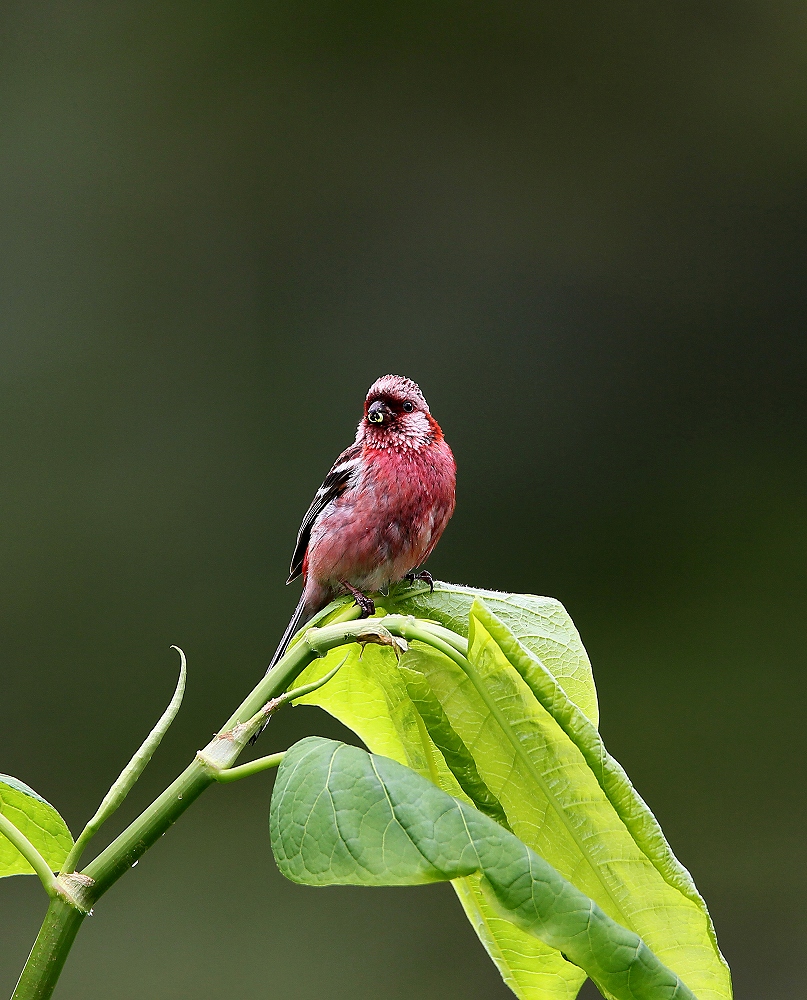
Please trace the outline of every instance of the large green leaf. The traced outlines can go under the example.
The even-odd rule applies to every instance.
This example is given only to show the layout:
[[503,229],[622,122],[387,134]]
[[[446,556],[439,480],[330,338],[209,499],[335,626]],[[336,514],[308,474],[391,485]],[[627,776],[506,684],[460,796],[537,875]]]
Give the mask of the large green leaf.
[[[679,973],[702,1000],[732,996],[728,969],[719,952],[709,914],[689,875],[673,855],[654,818],[617,763],[607,753],[595,728],[566,696],[562,688],[542,665],[481,602],[474,602],[470,616],[469,656],[478,680],[476,686],[466,676],[454,678],[460,683],[449,693],[460,735],[468,741],[483,778],[503,804],[513,831],[595,901],[619,923],[637,932],[664,962]],[[469,712],[456,702],[459,688],[463,691],[476,718],[468,727]],[[449,674],[444,670],[438,681],[445,681]]]
[[[422,718],[409,694],[413,674],[426,675],[426,661],[438,672],[452,670],[452,661],[430,647],[415,644],[399,663],[388,646],[340,647],[314,663],[295,681],[296,686],[318,679],[347,656],[345,664],[326,686],[301,699],[300,703],[319,705],[354,731],[371,750],[405,764],[433,782],[449,794],[472,803],[473,775],[478,778],[477,766],[463,744],[454,743],[455,755],[445,757],[437,745],[451,739],[453,731],[435,732],[437,743],[428,732],[434,721],[426,712]],[[451,882],[468,918],[508,986],[523,1000],[574,1000],[586,976],[559,953],[500,914],[480,888],[478,876],[471,876]],[[537,634],[545,626],[539,613],[530,626],[529,612],[522,609],[518,614],[526,630]],[[324,625],[342,611],[341,601],[313,620],[315,625]],[[478,805],[493,815],[503,810],[492,794],[488,803],[476,800]],[[460,782],[451,767],[461,774],[463,749],[466,753],[467,773]],[[435,594],[439,596],[446,585],[436,583]],[[462,590],[463,600],[467,600],[472,591]],[[437,610],[425,616],[437,620]],[[379,615],[384,613],[379,601]]]
[[507,628],[479,601],[472,610],[472,618],[478,629],[480,621],[509,661],[518,671],[544,709],[549,713],[579,750],[615,811],[641,850],[669,884],[690,900],[702,914],[704,926],[712,944],[712,950],[719,956],[715,933],[703,899],[698,892],[689,873],[674,855],[658,823],[647,805],[635,789],[621,765],[608,753],[597,730],[580,710],[565,695],[554,677],[536,657],[532,656]]
[[620,926],[551,866],[489,817],[447,795],[421,776],[394,761],[330,740],[309,736],[286,753],[277,778],[270,816],[272,846],[279,868],[290,880],[309,885],[410,885],[480,876],[484,893],[514,924],[565,954],[616,1000],[695,1000],[694,995],[674,973],[665,967],[636,934]]
[[[0,774],[0,812],[20,830],[37,849],[54,872],[59,871],[73,844],[73,839],[63,819],[53,807],[26,784],[11,776]],[[11,843],[0,831],[0,877],[22,874],[34,874],[34,870]]]
[[[676,861],[654,818],[617,763],[606,752],[595,727],[596,701],[588,662],[574,626],[558,602],[526,596],[501,595],[437,584],[435,591],[396,589],[380,608],[434,620],[470,638],[466,668],[428,646],[414,642],[399,664],[389,650],[370,646],[361,657],[356,646],[336,678],[306,700],[321,705],[356,732],[371,750],[407,765],[457,799],[473,804],[508,828],[620,924],[639,934],[667,965],[675,970],[703,1000],[725,1000],[732,995],[728,970],[718,950],[708,913],[686,870]],[[509,986],[524,1000],[572,1000],[584,979],[578,968],[492,907],[474,875],[453,882],[467,915]],[[320,676],[344,654],[344,649],[311,666],[306,681]]]

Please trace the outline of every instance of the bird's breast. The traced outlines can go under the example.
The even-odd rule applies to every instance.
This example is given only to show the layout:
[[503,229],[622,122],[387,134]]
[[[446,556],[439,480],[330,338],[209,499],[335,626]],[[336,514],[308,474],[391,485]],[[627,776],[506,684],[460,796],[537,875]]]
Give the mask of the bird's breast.
[[451,451],[441,441],[440,446],[399,452],[390,449],[371,451],[363,457],[361,473],[352,487],[347,490],[326,510],[313,528],[309,548],[308,570],[318,579],[333,581],[345,580],[362,589],[377,590],[399,579],[422,563],[436,543],[453,511],[455,470]]

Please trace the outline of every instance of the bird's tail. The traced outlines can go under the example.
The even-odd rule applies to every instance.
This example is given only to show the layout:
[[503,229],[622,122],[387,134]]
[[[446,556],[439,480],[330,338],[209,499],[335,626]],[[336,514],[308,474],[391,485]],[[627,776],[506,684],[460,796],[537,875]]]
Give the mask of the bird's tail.
[[307,604],[305,590],[304,590],[299,602],[286,628],[278,646],[269,663],[266,673],[272,670],[285,653],[290,641],[299,628],[312,617],[311,612]]

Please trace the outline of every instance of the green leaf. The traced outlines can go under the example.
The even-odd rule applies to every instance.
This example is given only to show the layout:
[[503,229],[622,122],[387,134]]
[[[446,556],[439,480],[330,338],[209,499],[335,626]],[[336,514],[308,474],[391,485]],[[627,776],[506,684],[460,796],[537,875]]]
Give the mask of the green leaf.
[[[451,660],[431,647],[415,644],[399,663],[390,648],[368,645],[361,652],[358,646],[341,647],[314,663],[294,682],[298,686],[321,678],[349,652],[347,661],[328,685],[301,699],[298,703],[319,705],[355,732],[373,752],[392,758],[434,781],[440,788],[459,799],[469,797],[428,732],[424,742],[424,723],[409,695],[405,678],[410,676],[408,670],[423,671],[427,662],[438,672],[452,669]],[[481,889],[478,875],[452,881],[465,913],[508,986],[523,1000],[574,1000],[586,976],[558,953],[499,914]],[[318,626],[325,625],[342,611],[345,603],[340,600],[312,621]]]
[[418,659],[428,655],[420,649],[412,649],[405,663],[399,664],[399,671],[404,680],[409,696],[422,719],[429,735],[470,801],[481,811],[509,829],[507,818],[501,805],[480,776],[472,756],[461,739],[452,727],[448,717],[420,670],[413,668]]
[[[502,804],[514,833],[603,908],[615,921],[639,934],[664,963],[677,971],[702,1000],[731,997],[730,975],[717,947],[708,913],[688,874],[672,855],[654,819],[621,770],[607,755],[597,732],[546,669],[480,601],[471,608],[469,645],[470,675],[457,667],[428,673],[428,679],[461,738],[474,756],[480,775]],[[534,690],[526,684],[515,664],[533,681]],[[579,738],[584,729],[588,743]]]
[[435,581],[433,594],[428,587],[410,587],[402,584],[392,588],[389,597],[380,601],[389,613],[411,614],[415,617],[434,620],[467,638],[470,610],[475,600],[481,599],[489,609],[549,670],[569,697],[596,726],[599,720],[596,690],[590,662],[577,629],[563,605],[555,599],[530,595],[518,595],[458,586]]
[[[53,807],[26,784],[11,776],[0,774],[0,812],[17,827],[37,849],[54,872],[59,871],[73,845],[73,839],[63,819]],[[0,877],[22,874],[34,874],[34,870],[10,842],[0,833]]]
[[515,995],[526,1000],[574,1000],[587,977],[581,969],[566,960],[561,953],[517,925],[483,890],[481,875],[452,880],[451,884],[457,895],[468,919],[505,982]]
[[[532,597],[492,594],[438,583],[432,596],[427,589],[399,588],[377,603],[380,612],[416,613],[470,637],[466,668],[430,647],[414,641],[399,665],[387,650],[368,648],[361,660],[357,649],[336,679],[307,701],[321,705],[355,731],[372,751],[406,764],[456,798],[474,805],[506,826],[619,923],[634,931],[705,1000],[727,1000],[731,995],[730,975],[718,948],[708,912],[689,875],[673,855],[655,819],[622,770],[605,749],[595,727],[596,697],[586,655],[568,615],[557,602]],[[453,882],[467,915],[509,986],[524,1000],[570,1000],[583,982],[578,969],[492,909],[475,876]],[[312,680],[333,665],[328,657],[310,668]],[[475,593],[485,597],[474,606]]]
[[452,798],[425,779],[396,762],[331,740],[310,736],[287,751],[278,774],[270,815],[272,846],[280,870],[293,881],[310,885],[411,885],[481,876],[483,892],[511,921],[552,948],[563,952],[615,1000],[695,1000],[694,994],[658,960],[638,936],[610,919],[601,909],[512,834],[473,807]]
[[698,892],[690,874],[674,855],[657,821],[647,805],[635,789],[621,765],[608,753],[597,730],[579,709],[566,697],[553,676],[538,659],[532,656],[504,625],[479,602],[472,610],[474,619],[482,622],[509,661],[518,671],[544,709],[549,713],[579,750],[613,808],[641,850],[668,883],[691,901],[702,912],[704,925],[715,952],[725,966],[718,948],[713,926],[704,901]]
[[345,663],[332,680],[322,688],[297,700],[294,704],[312,704],[320,706],[355,731],[373,750],[406,764],[425,776],[430,774],[429,755],[424,747],[415,709],[409,696],[394,653],[387,647],[368,645],[363,648],[355,645],[335,649],[326,656],[313,662],[295,681],[295,686],[302,686],[321,677],[347,656]]

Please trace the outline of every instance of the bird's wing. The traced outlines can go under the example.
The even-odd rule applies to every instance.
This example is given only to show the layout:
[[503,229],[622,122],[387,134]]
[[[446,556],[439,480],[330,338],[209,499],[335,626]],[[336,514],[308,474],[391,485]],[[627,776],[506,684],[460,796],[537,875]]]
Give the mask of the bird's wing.
[[290,583],[301,574],[310,538],[312,527],[329,503],[341,495],[348,487],[358,474],[361,445],[354,444],[344,451],[336,461],[317,492],[300,526],[290,567],[290,575],[286,583]]

